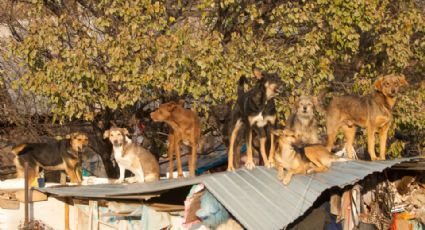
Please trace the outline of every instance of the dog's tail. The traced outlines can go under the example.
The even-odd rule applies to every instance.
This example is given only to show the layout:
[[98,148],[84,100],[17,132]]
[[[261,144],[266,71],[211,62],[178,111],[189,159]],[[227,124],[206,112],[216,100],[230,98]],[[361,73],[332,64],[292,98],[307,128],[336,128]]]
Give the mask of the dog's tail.
[[13,148],[12,148],[11,152],[15,154],[16,155],[20,155],[22,152],[27,146],[26,144],[21,144],[17,146]]
[[243,75],[239,78],[238,85],[237,89],[238,97],[242,97],[245,92],[244,87],[246,83],[247,85],[248,81],[245,75]]
[[326,90],[323,90],[315,97],[314,104],[317,111],[318,112],[322,114],[326,114],[327,112],[327,106],[324,105],[325,101],[325,97],[326,95],[329,91],[329,89],[324,89]]
[[341,157],[334,155],[332,155],[332,162],[344,162],[352,160],[352,159]]

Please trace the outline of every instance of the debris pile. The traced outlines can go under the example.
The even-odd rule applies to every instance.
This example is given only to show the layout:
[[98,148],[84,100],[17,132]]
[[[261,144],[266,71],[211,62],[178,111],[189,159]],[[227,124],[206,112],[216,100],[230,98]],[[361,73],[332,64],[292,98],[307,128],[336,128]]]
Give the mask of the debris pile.
[[406,176],[399,180],[391,184],[393,188],[395,209],[400,211],[402,213],[406,213],[409,218],[419,220],[423,224],[425,224],[425,185],[423,175],[415,177],[410,176]]
[[425,193],[424,174],[415,176],[406,176],[392,182],[385,180],[377,185],[374,189],[367,191],[362,197],[364,207],[363,211],[359,216],[361,222],[374,224],[379,229],[388,229],[391,225],[399,229],[412,228],[416,225],[425,225]]

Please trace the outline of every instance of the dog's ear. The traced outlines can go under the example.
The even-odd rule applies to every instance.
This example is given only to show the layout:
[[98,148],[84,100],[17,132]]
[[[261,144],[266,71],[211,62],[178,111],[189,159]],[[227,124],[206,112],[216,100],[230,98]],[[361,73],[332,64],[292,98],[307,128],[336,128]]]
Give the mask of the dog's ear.
[[124,135],[128,135],[129,134],[129,130],[128,132],[127,128],[122,128],[120,129],[122,134]]
[[407,81],[406,80],[405,76],[402,74],[400,74],[398,78],[399,82],[400,82],[400,86],[402,86],[409,85]]
[[170,112],[172,111],[177,107],[178,103],[176,102],[171,102],[167,103],[167,104],[165,108],[166,111]]
[[283,134],[286,136],[291,137],[297,137],[296,133],[294,133],[296,132],[290,129],[285,129]]
[[177,104],[183,107],[184,107],[185,100],[184,99],[180,99],[180,101],[179,99]]
[[77,136],[83,134],[79,132],[72,132],[74,133],[67,134],[65,137],[65,139],[71,139]]
[[378,91],[381,91],[382,89],[382,83],[384,79],[384,77],[380,76],[382,77],[380,77],[375,81],[374,86]]
[[271,133],[272,135],[279,136],[283,135],[284,131],[285,130],[279,129],[274,129],[276,130],[272,130]]
[[319,105],[318,97],[316,96],[312,96],[312,99],[314,107],[316,107],[316,109]]
[[254,66],[253,65],[253,69],[252,69],[254,76],[258,79],[262,79],[263,77],[262,71],[258,68]]
[[294,107],[293,108],[297,109],[299,105],[300,100],[300,96],[298,95],[294,97]]
[[105,139],[109,138],[110,132],[110,130],[106,130],[103,135],[104,140]]

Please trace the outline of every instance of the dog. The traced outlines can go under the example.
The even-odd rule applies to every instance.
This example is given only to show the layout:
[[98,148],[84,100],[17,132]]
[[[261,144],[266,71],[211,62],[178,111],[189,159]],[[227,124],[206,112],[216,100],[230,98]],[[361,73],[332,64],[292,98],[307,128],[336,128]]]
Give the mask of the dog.
[[214,131],[218,132],[222,137],[222,141],[227,145],[228,145],[229,139],[227,132],[228,123],[229,123],[232,110],[233,101],[229,101],[231,102],[214,105],[213,104],[210,108],[208,123],[215,129]]
[[[264,72],[253,68],[254,76],[258,79],[253,87],[247,92],[243,91],[243,87],[247,81],[246,77],[242,76],[239,80],[238,87],[238,98],[236,103],[232,112],[232,119],[230,129],[231,130],[228,154],[228,171],[234,171],[233,159],[236,145],[235,144],[239,130],[244,127],[245,135],[245,139],[247,146],[247,161],[244,166],[252,170],[255,166],[253,159],[252,142],[253,131],[260,136],[260,152],[265,165],[270,168],[272,164],[267,160],[266,147],[267,137],[270,141],[270,155],[274,155],[274,150],[273,135],[271,135],[270,131],[276,124],[276,111],[274,99],[278,94],[282,92],[282,82],[278,75]],[[238,153],[240,149],[236,149],[236,153]]]
[[85,134],[80,132],[76,132],[66,136],[66,139],[56,141],[48,143],[27,143],[21,144],[13,148],[12,151],[16,156],[14,161],[17,169],[17,177],[20,178],[24,177],[25,168],[23,167],[26,161],[28,164],[28,178],[30,183],[32,183],[38,175],[40,168],[48,170],[65,170],[66,174],[70,177],[72,183],[81,183],[81,173],[77,166],[80,164],[80,155],[88,143],[88,136]]
[[114,158],[118,165],[120,170],[120,174],[119,178],[115,183],[123,183],[125,175],[126,168],[136,175],[136,181],[140,183],[157,181],[159,180],[160,172],[159,164],[154,155],[144,148],[136,143],[132,143],[134,142],[126,136],[129,134],[128,129],[124,128],[113,127],[105,131],[103,137],[111,142],[113,147],[113,154]]
[[294,131],[296,135],[299,139],[296,141],[295,145],[311,144],[317,144],[319,143],[317,122],[314,116],[315,105],[317,104],[317,97],[309,96],[302,96],[297,98],[295,104],[295,110],[289,117],[286,123],[287,124],[287,128]]
[[[210,124],[214,124],[215,127],[220,133],[222,141],[227,148],[229,148],[229,141],[232,130],[229,128],[230,126],[233,111],[232,108],[234,102],[233,101],[226,104],[221,104],[211,107],[210,114],[212,119],[208,120]],[[234,147],[234,151],[233,164],[235,168],[239,168],[241,161],[241,149],[244,142],[245,137],[243,136],[245,127],[241,127],[235,139]],[[259,142],[255,138],[253,141],[253,148],[259,153]]]
[[[386,152],[386,146],[388,131],[392,122],[392,112],[396,101],[396,97],[401,87],[409,84],[403,75],[398,75],[392,74],[387,76],[379,77],[374,83],[375,91],[363,97],[355,96],[339,96],[332,99],[326,110],[327,144],[327,148],[330,152],[332,148],[338,131],[342,128],[346,139],[345,148],[348,154],[348,157],[352,159],[353,155],[352,151],[353,147],[353,143],[355,138],[356,125],[367,129],[368,151],[372,160],[385,160]],[[377,157],[375,151],[375,134],[379,129],[380,149],[380,158]]]
[[176,153],[178,176],[179,178],[183,177],[181,158],[181,145],[183,144],[191,146],[191,155],[189,165],[189,172],[190,176],[195,176],[196,163],[197,157],[197,148],[200,140],[201,130],[200,121],[196,112],[189,109],[185,109],[183,106],[184,101],[180,100],[179,102],[170,102],[161,104],[157,110],[153,111],[150,115],[154,122],[164,122],[170,126],[171,130],[168,136],[168,141],[169,145],[168,149],[169,165],[169,179],[173,178],[173,171],[174,167],[173,162],[173,154]]
[[[287,185],[294,174],[307,174],[315,172],[326,172],[334,161],[345,161],[346,159],[337,157],[331,154],[324,146],[316,144],[303,147],[300,152],[297,152],[293,145],[300,138],[295,131],[288,129],[277,129],[272,131],[272,134],[278,136],[278,146],[277,153],[275,156],[275,164],[278,171],[278,179],[282,181],[283,184]],[[284,174],[284,169],[288,170],[285,176]]]

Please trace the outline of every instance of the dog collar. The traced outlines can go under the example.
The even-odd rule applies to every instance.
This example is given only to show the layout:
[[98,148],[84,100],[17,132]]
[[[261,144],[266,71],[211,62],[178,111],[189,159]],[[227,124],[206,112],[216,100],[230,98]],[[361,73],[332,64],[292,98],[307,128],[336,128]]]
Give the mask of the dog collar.
[[78,150],[76,153],[71,150],[69,150],[66,152],[74,158],[77,158],[78,160],[80,153]]

